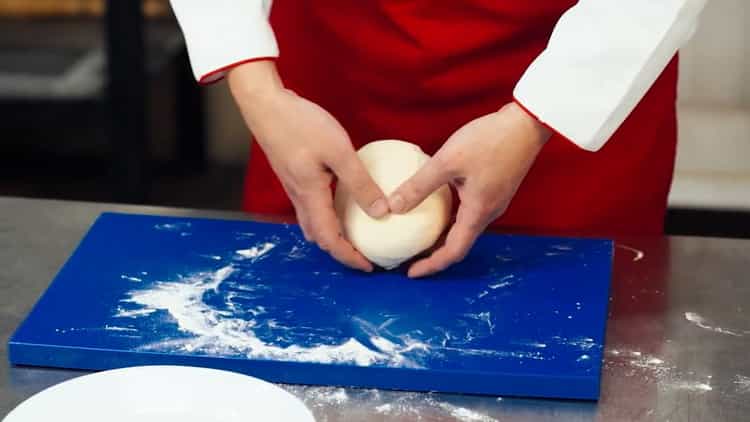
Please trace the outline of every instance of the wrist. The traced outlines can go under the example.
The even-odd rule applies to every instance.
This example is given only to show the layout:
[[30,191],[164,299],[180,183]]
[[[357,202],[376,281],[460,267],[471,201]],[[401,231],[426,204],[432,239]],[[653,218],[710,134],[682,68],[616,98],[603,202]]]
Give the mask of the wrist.
[[515,115],[518,121],[531,133],[533,137],[540,145],[544,145],[551,137],[553,133],[550,129],[541,122],[534,116],[516,102],[512,102],[503,107],[508,109],[508,111]]
[[283,91],[284,87],[276,68],[275,61],[271,60],[260,60],[242,64],[235,67],[228,71],[227,78],[231,92],[237,102],[242,106],[251,106],[262,101],[266,98]]

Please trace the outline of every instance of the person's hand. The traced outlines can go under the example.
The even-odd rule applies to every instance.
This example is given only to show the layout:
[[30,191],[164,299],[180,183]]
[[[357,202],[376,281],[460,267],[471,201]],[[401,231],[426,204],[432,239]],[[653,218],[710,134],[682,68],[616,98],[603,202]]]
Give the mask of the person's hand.
[[260,61],[239,66],[230,71],[228,78],[231,91],[250,130],[265,153],[295,208],[298,221],[307,240],[315,243],[345,265],[365,271],[372,271],[373,265],[346,241],[342,235],[341,225],[334,210],[331,185],[335,177],[352,193],[361,207],[374,218],[380,218],[389,212],[387,201],[384,194],[374,182],[358,157],[344,128],[324,109],[284,88],[276,71],[275,63],[271,61]]
[[499,111],[473,120],[456,131],[433,157],[411,178],[390,195],[389,203],[392,213],[403,213],[413,209],[440,186],[450,183],[457,190],[460,200],[455,222],[448,232],[445,242],[428,257],[415,262],[408,271],[409,277],[422,277],[441,271],[464,258],[481,232],[505,211],[515,193],[534,161],[537,155],[551,135],[550,131],[514,103],[505,106]]

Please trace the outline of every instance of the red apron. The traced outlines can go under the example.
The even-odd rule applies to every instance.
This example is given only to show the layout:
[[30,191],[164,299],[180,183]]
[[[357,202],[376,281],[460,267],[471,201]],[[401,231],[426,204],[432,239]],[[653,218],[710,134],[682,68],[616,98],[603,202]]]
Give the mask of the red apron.
[[[475,118],[494,111],[512,100],[513,87],[535,57],[543,50],[559,17],[577,2],[573,0],[520,1],[512,0],[472,0],[436,2],[429,0],[275,0],[271,20],[282,52],[277,64],[287,87],[324,107],[335,116],[348,131],[356,147],[377,139],[402,139],[419,144],[432,155],[456,129]],[[677,67],[675,59],[612,139],[598,153],[590,153],[555,135],[542,151],[505,215],[494,223],[494,227],[539,232],[593,234],[661,234],[675,156]],[[247,175],[243,208],[251,213],[292,214],[292,207],[261,150],[254,146]]]

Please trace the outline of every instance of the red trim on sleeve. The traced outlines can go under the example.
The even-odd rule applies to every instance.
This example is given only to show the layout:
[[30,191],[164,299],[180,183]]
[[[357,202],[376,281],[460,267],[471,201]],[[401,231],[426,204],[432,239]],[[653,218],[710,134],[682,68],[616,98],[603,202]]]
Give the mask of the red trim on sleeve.
[[206,74],[201,77],[198,81],[199,84],[205,86],[213,84],[221,80],[225,77],[224,73],[239,65],[245,64],[258,61],[271,60],[276,60],[276,57],[269,56],[267,57],[259,57],[242,60],[222,67]]
[[562,134],[557,130],[541,120],[536,114],[531,111],[525,106],[515,97],[513,97],[513,101],[524,111],[529,115],[536,120],[543,126],[552,132],[559,137],[573,144],[578,148],[583,149],[577,144],[569,138]]

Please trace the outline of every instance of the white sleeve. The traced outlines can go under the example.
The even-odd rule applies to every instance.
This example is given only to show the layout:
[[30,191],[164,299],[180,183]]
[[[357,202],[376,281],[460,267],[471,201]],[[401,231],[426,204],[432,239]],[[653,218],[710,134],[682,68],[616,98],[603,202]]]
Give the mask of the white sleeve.
[[170,0],[172,7],[184,34],[194,75],[200,83],[210,83],[221,79],[229,68],[238,64],[260,58],[274,58],[278,56],[278,48],[274,34],[268,21],[272,0]]
[[682,45],[692,36],[707,0],[581,0],[567,11],[557,23],[546,49],[530,66],[515,87],[514,94],[515,100],[542,122],[584,149],[594,151],[600,149],[619,127],[646,93]]

